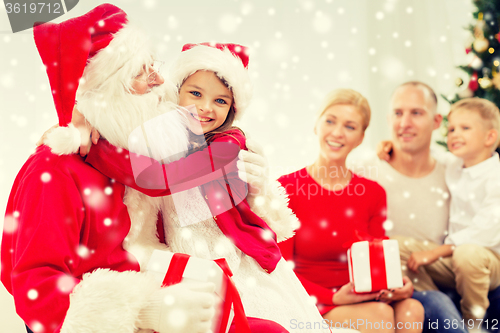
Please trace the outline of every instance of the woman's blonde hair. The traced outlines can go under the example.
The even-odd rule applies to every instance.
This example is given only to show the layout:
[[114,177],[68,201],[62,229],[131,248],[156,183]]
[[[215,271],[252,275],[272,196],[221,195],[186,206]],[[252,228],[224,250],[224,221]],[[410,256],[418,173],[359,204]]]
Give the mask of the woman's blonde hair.
[[362,117],[362,124],[363,133],[369,125],[371,114],[371,110],[368,102],[366,98],[358,92],[354,90],[350,89],[336,89],[327,94],[320,109],[317,115],[316,122],[320,119],[327,109],[335,105],[351,105],[357,108],[360,113]]

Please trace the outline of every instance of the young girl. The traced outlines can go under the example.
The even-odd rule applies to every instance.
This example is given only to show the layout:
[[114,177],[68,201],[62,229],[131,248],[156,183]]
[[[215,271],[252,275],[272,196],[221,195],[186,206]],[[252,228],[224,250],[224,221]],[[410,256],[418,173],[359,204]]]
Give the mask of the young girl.
[[197,257],[209,259],[225,258],[233,274],[233,279],[240,294],[247,316],[271,320],[294,332],[329,332],[318,311],[291,269],[281,257],[277,242],[291,236],[291,227],[286,224],[296,219],[286,205],[278,208],[274,218],[265,217],[271,228],[260,216],[266,215],[263,208],[252,210],[246,199],[245,183],[238,178],[234,163],[240,149],[246,149],[244,136],[241,130],[232,126],[233,121],[241,116],[251,98],[249,77],[246,69],[248,62],[247,49],[239,45],[225,44],[209,44],[197,45],[187,44],[174,66],[172,76],[179,89],[179,105],[184,107],[197,106],[187,110],[188,127],[194,137],[202,134],[209,147],[201,147],[187,157],[162,165],[163,174],[166,175],[163,189],[142,189],[137,183],[140,177],[135,180],[128,152],[117,148],[102,140],[91,149],[86,161],[109,177],[151,196],[169,195],[175,191],[187,189],[182,185],[189,181],[192,187],[200,178],[221,174],[208,182],[198,184],[202,197],[213,216],[198,223],[183,225],[180,221],[172,200],[171,196],[164,197],[161,204],[166,242],[170,251],[184,253]]

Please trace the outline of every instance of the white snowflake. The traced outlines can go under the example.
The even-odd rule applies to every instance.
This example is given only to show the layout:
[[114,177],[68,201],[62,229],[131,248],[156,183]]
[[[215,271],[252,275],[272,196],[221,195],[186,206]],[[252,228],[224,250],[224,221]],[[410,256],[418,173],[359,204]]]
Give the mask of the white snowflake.
[[253,6],[251,2],[246,2],[242,4],[241,9],[241,14],[246,16],[247,15],[251,14],[251,13],[253,10]]
[[42,324],[40,322],[36,321],[32,321],[29,325],[30,329],[35,333],[44,332],[44,328]]
[[36,300],[37,299],[39,294],[38,295],[38,291],[34,289],[30,289],[27,294],[28,299],[32,300]]
[[6,74],[0,77],[0,81],[1,85],[5,88],[10,88],[14,86],[15,84],[14,78],[13,75],[9,74]]
[[171,15],[167,18],[167,24],[170,29],[175,29],[179,26],[179,22],[178,22],[177,18]]
[[151,9],[155,7],[156,7],[156,0],[144,0],[144,5],[147,9]]
[[69,294],[73,289],[76,284],[74,280],[71,276],[63,275],[65,276],[61,276],[57,281],[57,286],[58,290],[62,293]]
[[387,220],[384,222],[383,223],[382,228],[383,226],[384,230],[389,231],[393,229],[394,225],[394,224],[391,220]]
[[220,18],[219,23],[219,29],[224,33],[229,34],[233,33],[238,29],[239,25],[242,21],[243,20],[239,17],[232,14],[225,14]]
[[316,32],[321,33],[327,33],[331,30],[332,26],[332,22],[329,16],[326,15],[322,13],[317,13],[314,18],[313,21],[313,27]]
[[41,181],[45,183],[49,182],[51,179],[51,174],[47,172],[43,172],[45,173],[42,173],[41,177]]
[[85,259],[89,257],[90,253],[89,249],[84,245],[80,244],[77,249],[77,254],[83,259]]

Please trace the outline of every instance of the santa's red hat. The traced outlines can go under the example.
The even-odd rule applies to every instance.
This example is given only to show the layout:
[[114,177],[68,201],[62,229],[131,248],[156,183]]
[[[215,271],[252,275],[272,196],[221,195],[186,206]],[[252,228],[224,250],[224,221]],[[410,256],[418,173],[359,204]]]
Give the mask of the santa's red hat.
[[116,6],[109,4],[101,4],[84,15],[57,24],[53,23],[35,24],[34,29],[34,37],[37,48],[47,71],[53,97],[59,119],[59,126],[66,126],[70,121],[77,91],[81,84],[86,91],[97,87],[123,69],[130,69],[127,75],[129,79],[133,78],[133,74],[141,69],[143,65],[151,56],[150,49],[144,47],[145,36],[135,28],[130,26],[125,12]]
[[247,68],[249,60],[249,51],[247,47],[236,44],[208,43],[201,43],[199,44],[184,44],[181,54],[173,65],[171,71],[171,78],[179,89],[185,80],[191,75],[200,70],[207,70],[215,72],[219,78],[223,79],[227,83],[233,94],[235,112],[235,119],[240,119],[243,113],[248,106],[252,96],[252,87]]

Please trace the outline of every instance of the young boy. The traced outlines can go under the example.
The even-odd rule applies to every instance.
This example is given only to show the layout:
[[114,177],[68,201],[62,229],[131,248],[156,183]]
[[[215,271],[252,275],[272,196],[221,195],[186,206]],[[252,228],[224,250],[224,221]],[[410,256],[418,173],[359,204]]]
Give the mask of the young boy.
[[413,252],[407,262],[408,269],[418,273],[418,280],[432,280],[442,286],[456,287],[457,291],[461,296],[461,309],[465,321],[464,325],[470,329],[478,328],[489,305],[488,292],[500,286],[500,162],[498,154],[494,152],[500,141],[500,113],[496,105],[486,99],[476,98],[468,98],[453,104],[448,117],[449,122],[448,129],[447,145],[453,155],[447,156],[446,167],[446,180],[451,196],[448,234],[443,245],[425,251]]

